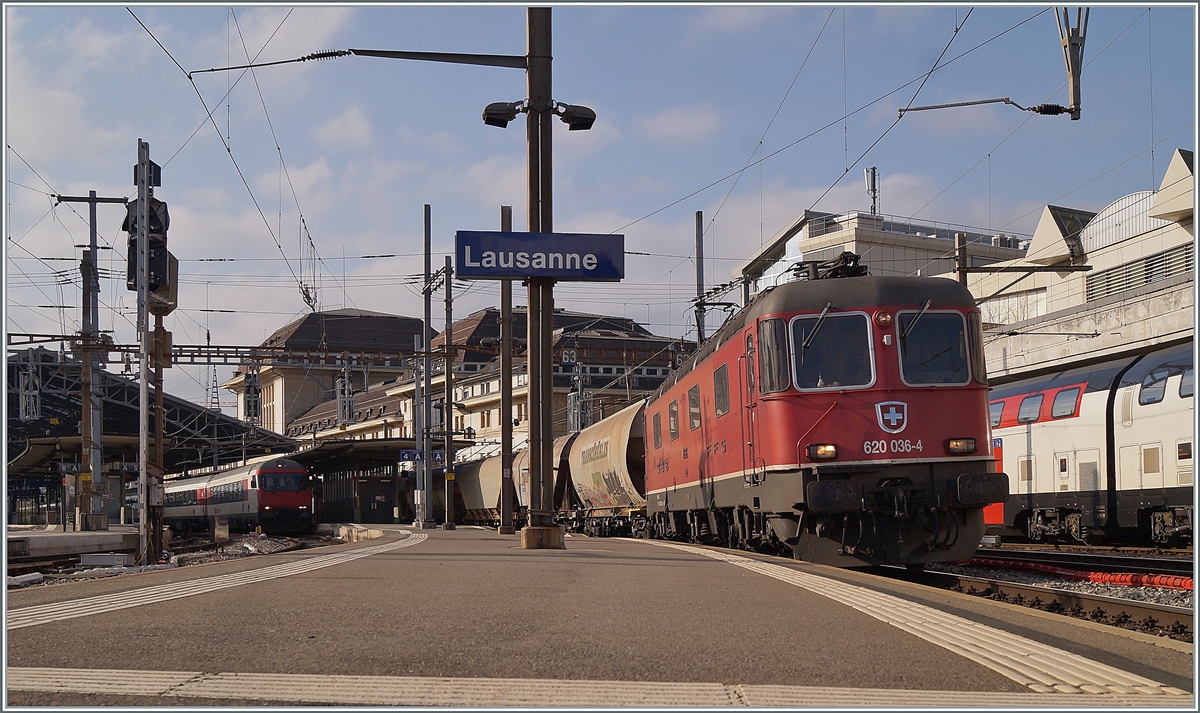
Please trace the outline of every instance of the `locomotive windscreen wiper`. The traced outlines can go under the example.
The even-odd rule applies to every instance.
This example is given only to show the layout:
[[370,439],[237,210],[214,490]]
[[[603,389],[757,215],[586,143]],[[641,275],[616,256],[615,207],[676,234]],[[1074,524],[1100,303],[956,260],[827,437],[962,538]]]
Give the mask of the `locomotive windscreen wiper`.
[[905,329],[900,336],[901,339],[906,339],[914,328],[916,324],[921,317],[932,305],[932,300],[928,299],[923,305],[921,309]]
[[806,349],[809,347],[826,318],[828,313],[832,307],[831,303],[827,303],[817,320],[812,330],[802,344],[802,348]]

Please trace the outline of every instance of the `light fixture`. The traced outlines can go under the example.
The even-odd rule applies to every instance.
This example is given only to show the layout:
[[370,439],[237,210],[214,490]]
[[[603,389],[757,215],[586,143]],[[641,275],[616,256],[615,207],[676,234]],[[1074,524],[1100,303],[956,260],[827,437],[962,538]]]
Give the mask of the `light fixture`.
[[807,453],[810,460],[834,460],[837,456],[837,446],[834,444],[811,444],[807,446]]
[[490,103],[483,111],[483,120],[486,125],[505,128],[509,122],[515,120],[517,114],[526,111],[523,100],[517,102],[498,102]]
[[555,108],[555,113],[560,117],[563,122],[568,124],[568,131],[585,130],[589,130],[592,126],[597,118],[595,113],[592,109],[582,106],[556,103]]
[[946,443],[946,452],[952,454],[970,454],[975,453],[977,449],[975,438],[958,438],[956,439],[949,439]]

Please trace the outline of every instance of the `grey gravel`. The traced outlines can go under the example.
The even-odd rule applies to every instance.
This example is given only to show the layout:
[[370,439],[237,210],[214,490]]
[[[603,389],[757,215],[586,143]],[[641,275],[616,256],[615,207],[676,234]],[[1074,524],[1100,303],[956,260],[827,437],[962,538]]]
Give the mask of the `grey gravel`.
[[926,569],[965,576],[978,577],[1115,598],[1134,600],[1189,609],[1193,608],[1194,592],[1143,586],[1124,586],[1072,581],[1038,573],[964,566],[949,564],[931,564]]

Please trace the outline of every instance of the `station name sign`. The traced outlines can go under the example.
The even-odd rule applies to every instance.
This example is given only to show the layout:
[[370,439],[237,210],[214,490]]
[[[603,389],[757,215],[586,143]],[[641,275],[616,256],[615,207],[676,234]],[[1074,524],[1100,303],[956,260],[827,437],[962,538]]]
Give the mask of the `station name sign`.
[[464,279],[549,279],[563,281],[620,281],[624,276],[624,236],[610,234],[543,233],[471,231],[456,231],[456,277]]

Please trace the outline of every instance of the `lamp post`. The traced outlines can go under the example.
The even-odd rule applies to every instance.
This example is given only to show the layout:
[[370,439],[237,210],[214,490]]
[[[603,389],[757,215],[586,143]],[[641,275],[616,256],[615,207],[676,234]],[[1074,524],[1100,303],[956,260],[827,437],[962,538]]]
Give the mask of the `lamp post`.
[[[527,115],[528,230],[532,233],[553,233],[552,147],[552,119],[557,116],[573,131],[590,129],[597,116],[587,107],[557,103],[552,98],[552,44],[550,8],[527,8],[527,98],[522,102],[488,104],[483,113],[484,124],[503,128],[521,112]],[[564,548],[563,529],[554,523],[553,502],[553,420],[552,387],[553,279],[528,279],[527,286],[528,381],[530,497],[528,526],[521,531],[522,548]]]

